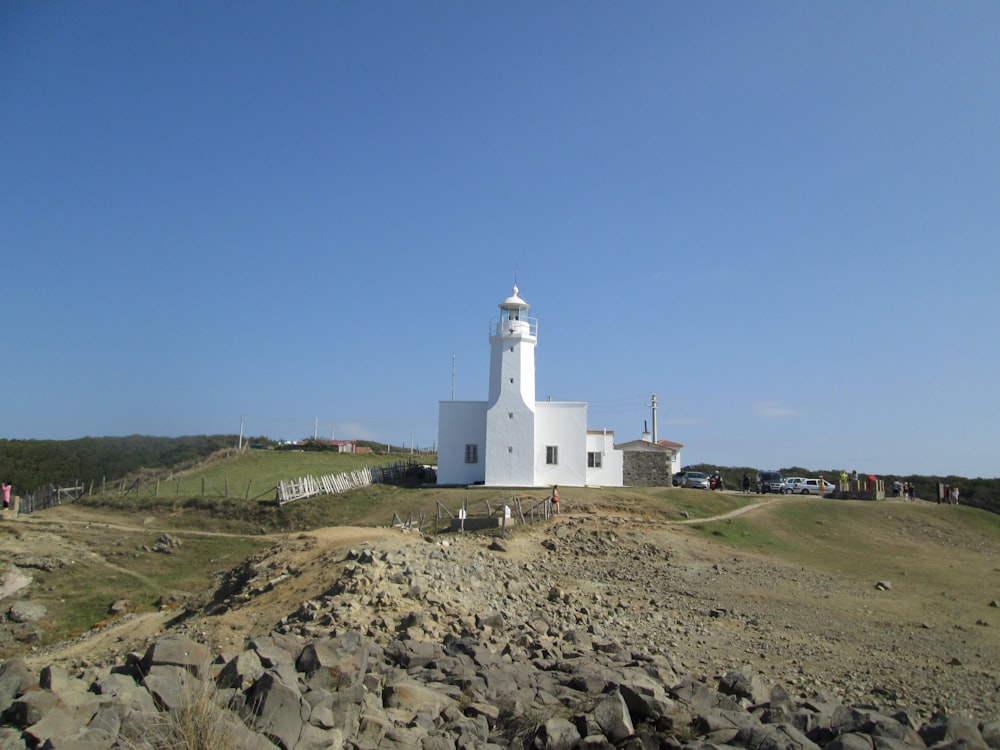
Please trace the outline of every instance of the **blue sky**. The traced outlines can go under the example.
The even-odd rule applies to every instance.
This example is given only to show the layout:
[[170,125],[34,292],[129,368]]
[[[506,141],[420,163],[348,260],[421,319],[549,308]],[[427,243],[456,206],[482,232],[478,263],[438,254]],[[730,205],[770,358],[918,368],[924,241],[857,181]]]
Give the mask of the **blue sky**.
[[1000,476],[998,244],[1000,219],[1000,4],[993,2],[435,2],[11,2],[0,5],[0,236],[4,365],[0,374],[0,437],[58,439],[103,435],[237,433],[291,440],[318,434],[433,446],[439,399],[456,398],[485,401],[488,385],[488,325],[515,279],[538,320],[537,398],[589,402],[589,427],[614,430],[619,443],[640,437],[652,393],[659,394],[658,437],[685,443],[684,463]]

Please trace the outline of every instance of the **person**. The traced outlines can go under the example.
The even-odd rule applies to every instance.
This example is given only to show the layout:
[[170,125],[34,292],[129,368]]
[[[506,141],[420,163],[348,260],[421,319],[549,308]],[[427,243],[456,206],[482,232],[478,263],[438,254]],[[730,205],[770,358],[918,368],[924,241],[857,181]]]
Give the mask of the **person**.
[[827,483],[825,481],[823,474],[820,474],[818,480],[819,478],[819,489],[820,497],[825,497],[827,492],[826,487]]
[[559,505],[559,500],[558,485],[554,485],[553,488],[551,498],[550,498],[553,505],[553,509],[556,514],[560,514]]
[[750,479],[748,473],[744,472],[742,476],[742,490],[744,494],[750,494]]
[[11,485],[6,482],[2,484],[2,497],[3,509],[5,510],[9,509],[10,505]]
[[893,497],[900,497],[902,488],[902,483],[897,479],[893,481],[892,486]]
[[840,491],[843,493],[847,493],[849,488],[848,483],[848,475],[846,470],[841,470],[839,477],[840,483]]
[[959,502],[959,490],[957,486],[951,488],[951,504],[958,506]]

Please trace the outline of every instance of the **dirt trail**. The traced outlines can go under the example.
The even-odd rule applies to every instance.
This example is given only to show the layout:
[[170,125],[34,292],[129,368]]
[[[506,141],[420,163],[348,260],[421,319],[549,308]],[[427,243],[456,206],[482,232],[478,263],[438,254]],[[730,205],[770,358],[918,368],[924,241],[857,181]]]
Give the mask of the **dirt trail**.
[[[859,545],[902,545],[900,559],[885,558],[859,575],[840,575],[729,546],[690,529],[693,525],[756,513],[802,499],[768,494],[724,514],[673,521],[651,520],[619,507],[606,512],[584,505],[569,507],[549,522],[520,528],[510,537],[504,557],[531,565],[545,559],[544,575],[567,587],[613,588],[623,607],[635,606],[634,628],[657,622],[670,629],[670,646],[680,664],[701,675],[745,664],[798,690],[826,689],[845,694],[860,689],[903,693],[915,679],[928,681],[927,691],[947,694],[954,705],[968,705],[977,716],[993,715],[1000,703],[1000,658],[1000,620],[987,602],[1000,597],[1000,550],[960,537],[955,527],[937,526],[932,517],[900,515],[890,500],[883,507],[899,521],[890,528],[859,529]],[[131,652],[141,652],[159,635],[177,626],[225,654],[240,649],[247,637],[268,632],[278,620],[328,589],[350,548],[406,549],[419,541],[418,533],[386,528],[332,527],[265,537],[274,543],[261,563],[276,578],[291,570],[281,583],[220,615],[206,616],[199,611],[169,610],[130,615],[79,638],[27,656],[34,670],[52,664],[119,663]],[[158,534],[156,518],[132,525],[114,517],[88,517],[69,512],[46,520],[30,520],[0,535],[0,555],[15,550],[84,550],[89,539],[111,531]],[[588,530],[614,546],[607,551],[609,578],[592,581],[571,554],[548,557],[541,543],[559,538],[560,528]],[[444,536],[439,540],[481,564],[488,541],[479,535]],[[651,560],[643,550],[663,550],[670,557],[651,579]],[[200,530],[161,529],[173,535],[241,536]],[[939,585],[929,571],[943,566],[957,572]],[[890,591],[879,590],[875,583],[886,577],[896,582]]]

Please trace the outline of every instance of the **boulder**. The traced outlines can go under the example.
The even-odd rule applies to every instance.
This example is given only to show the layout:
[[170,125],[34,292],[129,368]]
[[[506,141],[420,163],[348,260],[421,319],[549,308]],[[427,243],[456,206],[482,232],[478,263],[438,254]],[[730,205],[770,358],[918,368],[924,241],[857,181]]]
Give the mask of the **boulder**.
[[185,636],[171,634],[162,636],[149,647],[142,659],[141,666],[144,673],[148,673],[154,666],[178,666],[198,678],[204,678],[208,674],[211,657],[207,647]]
[[19,623],[31,623],[36,622],[44,618],[47,614],[47,610],[44,605],[30,601],[17,601],[7,610],[7,616],[12,622]]

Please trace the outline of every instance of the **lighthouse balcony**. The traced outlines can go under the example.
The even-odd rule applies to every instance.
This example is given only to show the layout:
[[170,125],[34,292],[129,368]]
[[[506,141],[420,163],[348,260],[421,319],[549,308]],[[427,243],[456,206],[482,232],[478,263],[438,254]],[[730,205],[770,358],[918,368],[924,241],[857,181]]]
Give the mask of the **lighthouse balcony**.
[[537,337],[537,319],[533,318],[507,319],[505,318],[495,323],[494,336],[503,336],[516,334]]

